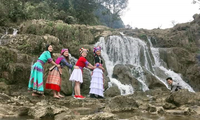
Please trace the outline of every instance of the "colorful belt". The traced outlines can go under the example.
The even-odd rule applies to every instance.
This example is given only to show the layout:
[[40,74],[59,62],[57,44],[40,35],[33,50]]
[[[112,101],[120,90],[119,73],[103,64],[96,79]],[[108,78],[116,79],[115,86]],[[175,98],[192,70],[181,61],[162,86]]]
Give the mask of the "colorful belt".
[[39,61],[42,65],[45,64],[42,60],[37,60],[38,63]]

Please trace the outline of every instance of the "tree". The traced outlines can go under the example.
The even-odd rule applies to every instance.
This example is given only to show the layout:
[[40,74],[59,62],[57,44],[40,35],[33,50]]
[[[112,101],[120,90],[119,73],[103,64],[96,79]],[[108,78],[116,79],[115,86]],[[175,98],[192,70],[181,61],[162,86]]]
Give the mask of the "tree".
[[[109,9],[112,14],[112,16],[110,20],[109,19],[110,23],[111,24],[113,24],[114,21],[119,19],[120,16],[122,11],[126,8],[128,4],[128,0],[96,0],[96,2],[104,6]],[[111,26],[113,25],[109,25]]]
[[97,5],[95,1],[93,0],[72,0],[73,2],[72,1],[73,5],[73,9],[74,8],[76,12],[74,13],[76,17],[77,19],[78,17],[79,23],[86,24],[97,24],[97,21],[95,16],[93,12],[94,12],[94,11],[97,7]]

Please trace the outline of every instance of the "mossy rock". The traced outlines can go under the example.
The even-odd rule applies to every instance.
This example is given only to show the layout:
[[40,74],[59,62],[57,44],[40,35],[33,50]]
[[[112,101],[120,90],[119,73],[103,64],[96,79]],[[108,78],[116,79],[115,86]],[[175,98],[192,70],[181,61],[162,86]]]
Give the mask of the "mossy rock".
[[[1,80],[2,80],[7,84],[13,84],[20,83],[28,85],[28,80],[30,73],[30,64],[25,64],[28,63],[29,57],[26,59],[27,61],[25,61],[25,58],[17,58],[20,57],[19,53],[15,50],[10,49],[5,47],[0,47],[0,61],[1,59],[0,68],[1,73],[0,76]],[[21,63],[18,62],[21,61]]]

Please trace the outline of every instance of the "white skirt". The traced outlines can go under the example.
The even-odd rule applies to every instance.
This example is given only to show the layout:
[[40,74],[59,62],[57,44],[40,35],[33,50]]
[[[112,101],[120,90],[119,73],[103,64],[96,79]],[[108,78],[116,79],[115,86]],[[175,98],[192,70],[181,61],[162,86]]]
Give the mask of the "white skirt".
[[103,82],[103,71],[99,68],[95,68],[93,71],[92,78],[90,86],[90,92],[88,93],[93,94],[94,94],[104,97],[103,93],[104,89]]
[[83,78],[81,69],[74,69],[69,79],[71,81],[76,81],[82,83],[83,83]]

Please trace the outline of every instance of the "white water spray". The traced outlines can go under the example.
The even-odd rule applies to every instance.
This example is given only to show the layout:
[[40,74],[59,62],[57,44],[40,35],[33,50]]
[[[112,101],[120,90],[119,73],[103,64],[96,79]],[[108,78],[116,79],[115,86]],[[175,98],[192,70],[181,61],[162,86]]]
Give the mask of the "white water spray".
[[[170,76],[180,82],[187,89],[192,92],[194,92],[194,91],[188,84],[183,81],[179,74],[176,73],[170,70],[168,70],[163,66],[161,65],[160,61],[159,49],[153,47],[151,42],[149,39],[150,47],[149,49],[147,45],[144,41],[143,41],[138,38],[129,37],[122,35],[120,36],[110,36],[106,41],[102,36],[99,41],[94,45],[96,46],[100,46],[102,47],[102,51],[101,53],[103,58],[104,58],[106,66],[108,73],[108,77],[110,78],[110,82],[112,82],[108,85],[112,86],[113,84],[117,85],[120,90],[122,95],[125,94],[131,94],[134,92],[134,88],[130,85],[125,85],[121,83],[121,82],[114,78],[112,78],[113,70],[114,66],[118,64],[130,64],[134,66],[134,70],[133,68],[131,71],[134,77],[141,83],[143,92],[144,91],[149,90],[148,86],[146,84],[147,77],[143,74],[144,72],[143,68],[147,70],[149,72],[155,77],[159,80],[167,87],[168,87],[166,80],[165,80],[167,76]],[[163,76],[159,76],[158,72],[162,72]],[[159,71],[155,70],[157,69],[161,70]]]

